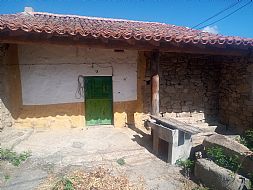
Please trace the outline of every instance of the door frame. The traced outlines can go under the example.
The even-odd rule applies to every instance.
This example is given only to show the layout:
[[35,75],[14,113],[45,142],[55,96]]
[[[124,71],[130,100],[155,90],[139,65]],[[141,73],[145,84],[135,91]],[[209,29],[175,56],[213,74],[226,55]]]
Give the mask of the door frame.
[[85,126],[93,126],[95,125],[88,125],[87,122],[86,118],[85,116],[87,112],[86,109],[87,108],[86,103],[87,103],[86,98],[86,92],[85,83],[85,79],[88,78],[92,77],[93,78],[106,77],[110,77],[111,81],[111,96],[112,94],[111,99],[111,124],[97,124],[100,125],[114,125],[114,117],[113,102],[113,78],[110,74],[110,76],[106,75],[102,75],[100,76],[83,76],[83,81],[84,87],[83,85],[84,89],[83,87],[84,93],[84,104],[85,108],[84,111],[85,115],[84,113],[85,121]]

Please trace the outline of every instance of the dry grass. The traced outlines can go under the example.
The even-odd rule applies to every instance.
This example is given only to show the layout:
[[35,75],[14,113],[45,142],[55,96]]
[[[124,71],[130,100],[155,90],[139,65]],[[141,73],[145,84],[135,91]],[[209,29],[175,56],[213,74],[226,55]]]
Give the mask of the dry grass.
[[123,175],[118,176],[112,175],[112,173],[109,169],[105,169],[101,167],[100,167],[91,172],[79,171],[75,171],[63,177],[61,177],[51,176],[38,187],[37,190],[50,190],[48,189],[57,190],[143,190],[144,188],[143,182],[138,183],[137,187],[136,185],[131,185],[127,177]]

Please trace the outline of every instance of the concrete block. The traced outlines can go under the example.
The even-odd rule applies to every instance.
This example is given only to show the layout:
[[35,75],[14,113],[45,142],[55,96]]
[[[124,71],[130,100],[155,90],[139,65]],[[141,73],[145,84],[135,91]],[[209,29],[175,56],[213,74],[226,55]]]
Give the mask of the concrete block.
[[232,173],[231,171],[221,167],[216,164],[212,161],[205,159],[198,159],[195,165],[194,172],[195,177],[199,180],[204,184],[209,187],[216,190],[235,190],[242,189],[244,188],[239,188],[244,184],[247,189],[249,189],[250,185],[249,179],[243,177],[243,176],[236,174]]
[[151,121],[146,122],[150,128],[151,126],[153,133],[153,151],[155,154],[159,154],[159,139],[161,139],[167,142],[168,142],[168,163],[173,164],[175,164],[178,159],[186,159],[190,156],[190,152],[192,147],[192,142],[191,135],[185,133],[176,129],[169,128],[162,125],[157,124]]
[[253,169],[253,156],[247,156],[249,153],[253,154],[248,148],[234,140],[227,137],[223,135],[215,134],[209,137],[205,138],[203,144],[205,148],[215,147],[213,146],[221,147],[227,155],[232,156],[238,156],[239,159],[242,164],[241,168],[239,172],[242,174],[247,175],[248,173],[252,173]]

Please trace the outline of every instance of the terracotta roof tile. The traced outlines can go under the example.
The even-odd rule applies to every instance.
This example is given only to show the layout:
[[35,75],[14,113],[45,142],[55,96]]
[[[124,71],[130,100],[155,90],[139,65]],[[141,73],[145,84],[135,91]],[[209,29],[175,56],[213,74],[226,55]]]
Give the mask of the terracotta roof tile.
[[233,45],[253,46],[253,38],[245,38],[230,36],[217,35],[184,27],[161,23],[133,21],[120,19],[111,19],[81,16],[52,14],[48,13],[33,12],[27,13],[23,13],[0,15],[0,31],[7,28],[13,31],[20,29],[27,32],[33,31],[39,33],[43,32],[48,33],[56,33],[60,35],[66,34],[69,35],[93,36],[95,38],[101,37],[106,38],[114,38],[116,39],[121,38],[128,39],[133,38],[136,40],[144,40],[165,41],[169,42],[173,41],[179,43],[204,44],[208,44],[212,45],[216,44],[220,45],[224,44]]

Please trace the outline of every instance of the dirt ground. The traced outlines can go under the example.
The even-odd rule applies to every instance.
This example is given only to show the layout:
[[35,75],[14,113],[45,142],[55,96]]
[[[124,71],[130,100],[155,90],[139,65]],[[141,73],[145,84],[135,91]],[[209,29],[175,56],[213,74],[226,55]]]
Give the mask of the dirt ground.
[[[168,164],[152,154],[152,142],[147,130],[132,129],[128,128],[114,128],[111,126],[97,126],[86,129],[75,128],[53,129],[11,128],[7,128],[0,133],[0,142],[2,147],[13,148],[16,152],[31,151],[32,156],[20,166],[16,167],[6,162],[0,161],[0,189],[7,190],[26,190],[35,189],[51,175],[61,175],[63,176],[71,171],[82,169],[82,170],[91,171],[96,168],[101,167],[111,170],[116,175],[126,175],[131,184],[143,184],[143,189],[158,189],[171,190],[190,189],[195,185],[184,177],[180,172],[180,168]],[[125,164],[120,164],[116,161],[120,160],[124,160]]]

